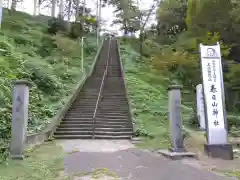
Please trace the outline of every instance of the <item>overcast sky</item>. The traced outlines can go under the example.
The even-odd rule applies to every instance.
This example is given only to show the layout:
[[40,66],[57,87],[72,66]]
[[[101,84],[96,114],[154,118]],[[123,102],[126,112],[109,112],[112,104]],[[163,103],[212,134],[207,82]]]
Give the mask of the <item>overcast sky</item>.
[[[105,28],[109,30],[111,30],[118,31],[119,27],[117,26],[111,26],[112,22],[114,19],[114,15],[113,10],[114,12],[114,8],[110,6],[109,6],[102,8],[101,18],[106,21],[106,23],[104,27]],[[33,14],[33,0],[24,0],[24,2],[18,5],[18,10],[26,12],[30,14]],[[153,0],[139,0],[140,9],[148,9],[152,6]],[[87,7],[92,9],[94,15],[95,13],[96,15],[97,5],[97,0],[86,0],[87,6]],[[49,8],[42,8],[40,13],[46,15],[50,15],[51,11],[51,9]],[[155,19],[153,18],[152,18],[153,20]],[[6,8],[6,3],[5,6]],[[58,9],[57,10],[58,12]]]

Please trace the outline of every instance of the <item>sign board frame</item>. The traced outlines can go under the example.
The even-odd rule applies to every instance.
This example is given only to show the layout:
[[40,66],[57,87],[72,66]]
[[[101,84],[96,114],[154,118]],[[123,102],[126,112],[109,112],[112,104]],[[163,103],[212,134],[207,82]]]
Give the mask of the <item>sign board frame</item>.
[[226,144],[227,142],[226,116],[225,103],[224,91],[223,76],[222,69],[221,54],[220,45],[218,42],[217,45],[210,46],[206,46],[200,43],[201,64],[202,70],[202,77],[204,97],[204,102],[205,116],[207,135],[207,140],[208,144]]

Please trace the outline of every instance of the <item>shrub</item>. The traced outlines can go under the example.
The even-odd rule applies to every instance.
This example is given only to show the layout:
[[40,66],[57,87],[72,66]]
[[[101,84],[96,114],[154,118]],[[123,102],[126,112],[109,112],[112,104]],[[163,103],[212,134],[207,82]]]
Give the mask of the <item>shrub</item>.
[[53,34],[55,34],[60,31],[65,32],[69,31],[68,30],[67,22],[65,22],[61,17],[55,18],[55,17],[51,19],[48,22],[48,33]]
[[53,49],[57,47],[57,46],[54,42],[53,38],[52,37],[48,35],[44,35],[41,39],[41,46],[36,50],[39,55],[43,57],[45,57],[50,56]]
[[73,22],[72,24],[71,22],[70,37],[71,37],[75,39],[76,39],[83,36],[83,27],[82,23],[78,22]]

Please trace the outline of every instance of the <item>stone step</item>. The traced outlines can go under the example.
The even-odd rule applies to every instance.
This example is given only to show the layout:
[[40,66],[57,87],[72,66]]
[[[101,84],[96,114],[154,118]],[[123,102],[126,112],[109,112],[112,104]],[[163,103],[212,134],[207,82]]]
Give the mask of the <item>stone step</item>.
[[107,99],[109,100],[101,100],[99,104],[104,105],[108,106],[107,105],[121,106],[125,107],[127,105],[127,101],[126,100],[122,100],[114,99],[116,100],[112,99]]
[[122,110],[116,109],[108,110],[104,109],[106,110],[102,109],[98,109],[97,112],[99,114],[112,114],[110,113],[114,114],[112,113],[117,114],[118,114],[121,115],[119,114],[124,115],[129,114],[129,111],[127,110]]
[[79,128],[71,127],[65,127],[57,128],[57,131],[93,131],[93,126],[88,126],[90,127],[77,127]]
[[82,111],[79,109],[75,109],[68,111],[68,114],[67,112],[66,117],[71,116],[72,117],[74,115],[78,115],[78,117],[86,117],[91,118],[93,116],[94,112],[95,107],[94,109],[93,107],[92,111]]
[[95,106],[90,108],[88,107],[84,108],[78,107],[73,106],[75,107],[73,107],[68,111],[71,112],[80,112],[86,114],[92,114],[95,110]]
[[125,127],[111,128],[101,128],[97,127],[96,129],[95,127],[95,131],[99,131],[110,132],[127,132],[125,131],[129,132],[132,132],[132,128]]
[[96,117],[97,120],[104,120],[115,121],[113,120],[121,121],[128,120],[128,114],[124,115],[115,115],[101,114],[102,115],[97,114]]
[[95,124],[98,125],[103,125],[101,124],[109,125],[107,124],[112,125],[127,125],[131,123],[127,120],[123,121],[112,121],[100,120],[96,119]]
[[128,116],[129,112],[128,114],[128,111],[124,112],[110,111],[109,112],[105,111],[107,112],[102,112],[98,111],[97,114],[97,116],[101,117],[103,115],[109,116],[107,115],[114,116],[119,116],[117,115],[122,116]]
[[102,97],[102,101],[116,101],[114,100],[123,101],[127,101],[127,99],[125,95],[117,96],[119,95],[105,95],[103,92]]
[[96,106],[96,104],[92,106],[87,106],[81,105],[77,106],[79,105],[75,105],[71,107],[70,111],[75,111],[75,110],[84,112],[88,113],[89,111],[89,113],[95,110]]
[[94,119],[92,118],[78,117],[65,117],[64,116],[63,121],[79,121],[83,122],[87,121],[91,121]]
[[130,130],[129,132],[127,131],[120,132],[112,131],[94,131],[94,134],[93,131],[58,131],[53,134],[57,136],[60,135],[94,135],[92,134],[97,135],[113,136],[132,136],[133,133]]
[[84,124],[93,124],[93,123],[92,119],[91,121],[81,121],[73,120],[71,121],[63,121],[59,124],[61,125],[70,124],[77,124],[75,125]]
[[109,107],[107,106],[112,106],[126,108],[127,104],[126,100],[125,102],[121,102],[116,100],[115,102],[101,102],[100,100],[99,105]]
[[128,104],[127,100],[122,100],[111,98],[112,99],[108,98],[107,99],[105,98],[106,99],[101,98],[99,102],[99,105],[106,106],[110,106],[108,105],[113,106],[111,105],[117,106],[126,107]]
[[118,91],[112,91],[112,89],[110,89],[106,88],[106,85],[105,85],[103,90],[103,94],[106,95],[120,95],[125,96],[126,95],[125,92],[124,88],[120,89],[118,89],[122,87],[119,87],[116,85],[114,85],[118,87],[115,89],[116,90],[120,90]]
[[90,98],[88,102],[86,99],[76,99],[76,101],[72,104],[73,106],[76,105],[88,105],[88,106],[96,104],[97,100],[97,99],[98,98],[94,99],[91,100]]
[[73,104],[71,108],[82,108],[86,110],[90,109],[95,108],[96,104],[96,101],[95,103],[89,104],[85,103],[81,103],[77,104],[78,103]]
[[68,119],[69,118],[79,118],[92,119],[93,117],[93,113],[90,117],[90,115],[88,116],[82,116],[81,114],[78,114],[74,115],[70,115],[63,117]]
[[127,104],[126,103],[122,104],[120,104],[114,103],[116,104],[112,103],[113,104],[107,103],[101,103],[100,101],[99,106],[99,108],[103,109],[104,107],[104,109],[115,108],[122,109],[126,109]]
[[53,137],[57,139],[92,139],[93,137],[93,135],[54,135]]
[[109,124],[105,123],[101,123],[103,124],[96,124],[94,125],[96,129],[97,128],[116,128],[114,129],[121,128],[132,128],[132,124],[131,123],[123,124],[111,124],[107,123]]
[[96,131],[95,129],[94,134],[94,135],[98,135],[111,136],[131,136],[134,134],[130,131],[124,131],[120,132],[114,131]]
[[100,102],[103,104],[111,104],[122,105],[126,105],[127,101],[127,99],[122,98],[122,99],[115,97],[108,97],[102,96],[103,98],[102,97]]
[[88,92],[80,92],[80,93],[78,97],[80,97],[84,98],[86,96],[90,96],[87,98],[91,98],[91,95],[93,99],[93,97],[97,97],[99,93],[100,87],[101,86],[95,88],[96,90],[96,92],[90,92],[92,91]]
[[81,100],[87,102],[88,99],[90,101],[88,102],[93,102],[97,100],[99,93],[95,94],[80,94],[80,96],[75,100]]
[[126,97],[125,94],[126,93],[120,92],[115,92],[109,93],[111,92],[106,92],[105,88],[104,90],[103,88],[103,93],[102,94],[107,97],[112,97],[121,99],[125,97]]
[[108,135],[110,136],[106,135],[96,135],[95,134],[94,139],[131,139],[132,136],[119,136],[121,135],[116,136],[112,136]]
[[61,124],[57,127],[60,128],[92,128],[93,126],[93,122],[92,124],[88,123],[79,123],[77,124]]
[[72,106],[79,107],[88,107],[88,108],[96,105],[97,101],[97,100],[92,102],[90,101],[91,102],[83,101],[80,100],[78,101],[73,104],[72,105]]
[[86,114],[77,113],[73,114],[68,114],[63,118],[84,118],[88,119],[93,118],[94,114],[95,113],[90,114]]
[[128,113],[129,110],[125,108],[113,107],[99,107],[97,111],[97,112],[102,113],[113,112],[117,112],[122,114],[125,113],[125,114]]
[[117,123],[124,124],[128,124],[131,122],[127,119],[95,119],[94,123],[95,121],[95,124],[100,124],[100,123],[104,124]]
[[92,130],[90,131],[61,131],[59,130],[55,132],[54,135],[93,135],[93,131]]
[[126,98],[126,97],[125,93],[119,92],[121,93],[112,93],[110,94],[109,92],[105,92],[103,89],[103,94],[101,94],[105,96],[103,97],[108,97],[108,98],[112,97],[122,99]]

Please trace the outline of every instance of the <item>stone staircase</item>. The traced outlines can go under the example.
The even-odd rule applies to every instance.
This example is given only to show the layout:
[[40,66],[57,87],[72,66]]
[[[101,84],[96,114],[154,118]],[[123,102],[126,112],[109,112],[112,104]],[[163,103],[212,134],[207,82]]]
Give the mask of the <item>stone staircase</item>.
[[118,56],[117,45],[117,40],[104,40],[102,51],[97,61],[92,75],[87,80],[81,91],[56,130],[53,136],[57,139],[130,139],[133,133],[132,121],[130,116],[128,102],[125,91],[124,79],[121,72],[120,59]]

